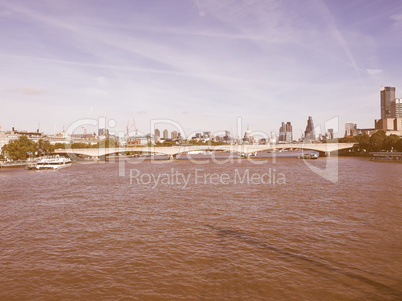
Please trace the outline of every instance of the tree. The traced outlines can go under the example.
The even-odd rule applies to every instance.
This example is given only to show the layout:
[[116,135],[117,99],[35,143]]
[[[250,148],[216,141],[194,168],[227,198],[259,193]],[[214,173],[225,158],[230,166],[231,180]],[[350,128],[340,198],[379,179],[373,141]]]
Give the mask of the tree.
[[54,152],[55,146],[53,146],[50,142],[46,140],[40,139],[34,146],[35,150],[35,154],[40,156],[43,155],[48,155]]
[[357,137],[346,137],[342,138],[339,138],[338,141],[340,143],[349,143],[358,142],[356,138]]
[[356,137],[356,139],[359,144],[360,149],[364,149],[366,150],[370,149],[370,136],[366,134],[364,134]]
[[381,151],[383,148],[383,144],[386,137],[386,135],[385,131],[381,130],[380,130],[376,132],[370,137],[370,150],[375,151]]
[[396,143],[395,148],[398,152],[402,152],[402,139],[398,139],[400,140]]
[[110,139],[105,139],[99,142],[98,141],[97,147],[102,148],[111,148],[118,147],[118,144],[115,139],[109,138]]
[[391,134],[384,139],[383,144],[383,148],[389,151],[395,148],[397,144],[400,139],[397,135],[393,134]]
[[76,143],[72,143],[71,146],[72,149],[83,148],[95,148],[98,146],[96,145],[91,145],[90,143],[74,142]]
[[327,139],[322,142],[324,143],[340,143],[342,138],[338,139],[338,138],[334,139]]
[[55,143],[54,148],[57,149],[62,149],[71,148],[71,145],[70,145],[66,143],[62,143],[58,142],[59,143]]
[[2,147],[2,155],[6,158],[14,160],[26,160],[30,155],[34,155],[36,150],[35,148],[35,144],[33,141],[29,139],[25,136],[20,136],[18,140],[15,140],[10,142]]

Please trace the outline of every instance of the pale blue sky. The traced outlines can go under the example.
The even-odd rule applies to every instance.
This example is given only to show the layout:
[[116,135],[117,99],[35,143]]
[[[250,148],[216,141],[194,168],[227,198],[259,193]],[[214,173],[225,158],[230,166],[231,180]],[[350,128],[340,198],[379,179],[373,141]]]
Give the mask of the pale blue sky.
[[50,133],[60,130],[80,118],[106,116],[117,121],[116,129],[123,130],[129,120],[135,118],[138,129],[149,133],[149,120],[158,118],[171,119],[181,124],[187,132],[197,130],[218,131],[228,129],[234,131],[237,117],[242,116],[244,127],[265,132],[278,131],[282,121],[291,121],[294,127],[294,134],[297,138],[306,125],[308,116],[312,116],[316,126],[339,115],[341,136],[346,122],[357,122],[361,128],[373,127],[374,119],[380,117],[379,95],[381,86],[396,86],[397,97],[402,97],[402,1],[344,0],[218,0],[115,0],[40,0],[30,1],[0,0],[0,125],[4,131],[13,127],[34,131],[40,121],[40,130]]

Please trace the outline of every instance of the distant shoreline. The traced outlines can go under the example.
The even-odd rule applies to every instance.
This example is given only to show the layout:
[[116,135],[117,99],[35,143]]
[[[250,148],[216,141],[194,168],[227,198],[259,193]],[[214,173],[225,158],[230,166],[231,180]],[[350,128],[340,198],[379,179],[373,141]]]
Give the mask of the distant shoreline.
[[[199,160],[208,159],[223,160],[232,159],[237,160],[239,159],[244,160],[245,158],[238,157],[237,155],[231,156],[228,154],[219,153],[216,157],[210,154],[197,154],[188,156],[184,154],[179,155],[176,160]],[[293,152],[269,153],[262,152],[255,157],[251,157],[251,160],[272,159],[296,159],[303,153],[300,151]],[[146,161],[155,160],[167,160],[166,156],[152,156],[134,157],[130,157],[126,155],[118,156],[114,155],[107,159],[106,162],[112,161],[116,160],[117,161],[124,159],[133,160],[142,160]],[[0,169],[6,169],[25,168],[29,163],[20,161],[13,164],[8,164],[3,161],[0,161]],[[339,152],[336,156],[343,157],[366,157],[370,158],[373,156],[366,152]],[[88,164],[101,162],[102,164],[106,160],[95,160],[97,159],[88,160],[82,158],[76,157],[71,159],[75,163]],[[335,155],[330,157],[336,157]],[[318,158],[322,159],[323,157]]]
[[339,151],[338,156],[343,157],[367,157],[371,158],[373,156],[368,152],[340,152]]

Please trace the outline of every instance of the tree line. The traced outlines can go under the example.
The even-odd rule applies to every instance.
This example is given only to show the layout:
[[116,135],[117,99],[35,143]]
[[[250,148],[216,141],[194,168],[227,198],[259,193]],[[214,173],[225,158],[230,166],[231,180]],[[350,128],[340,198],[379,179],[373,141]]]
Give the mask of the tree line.
[[3,159],[20,160],[26,160],[30,157],[36,157],[40,156],[49,155],[53,153],[55,148],[50,142],[46,140],[40,139],[36,142],[32,141],[28,137],[24,136],[20,136],[18,140],[11,141],[7,144],[2,147],[1,152],[1,156]]
[[55,149],[74,148],[83,148],[116,147],[117,143],[113,140],[113,141],[105,139],[101,141],[96,144],[82,143],[81,142],[69,144],[57,143],[53,146],[48,140],[39,139],[38,142],[33,141],[26,136],[20,136],[19,139],[11,141],[7,144],[2,147],[1,152],[0,159],[22,160],[26,160],[31,157],[33,158],[53,154]]
[[385,131],[379,130],[370,136],[366,134],[356,136],[352,137],[347,137],[338,139],[338,143],[352,143],[354,142],[359,143],[359,148],[362,150],[378,152],[379,151],[395,151],[402,152],[402,139],[398,136],[394,134],[387,136]]

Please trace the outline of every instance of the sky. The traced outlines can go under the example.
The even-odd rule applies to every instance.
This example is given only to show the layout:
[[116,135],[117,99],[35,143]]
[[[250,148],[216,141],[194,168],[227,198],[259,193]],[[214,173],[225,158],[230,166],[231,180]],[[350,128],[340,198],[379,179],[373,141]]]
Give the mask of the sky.
[[198,130],[216,132],[228,130],[235,134],[240,118],[242,133],[249,125],[251,132],[277,133],[282,122],[292,122],[294,138],[299,138],[307,125],[308,116],[312,116],[315,125],[324,128],[325,121],[339,119],[338,136],[343,136],[345,122],[354,122],[361,128],[374,128],[374,119],[380,118],[380,90],[382,86],[396,86],[396,96],[402,98],[402,1],[396,0],[149,0],[34,0],[0,0],[0,126],[5,130],[15,129],[33,131],[39,127],[44,133],[53,134],[71,126],[79,120],[105,118],[112,121],[111,131],[125,131],[126,125],[134,120],[139,132],[149,133],[151,120],[161,123],[156,126],[163,130],[166,126],[159,120],[170,120],[181,126],[186,135]]

